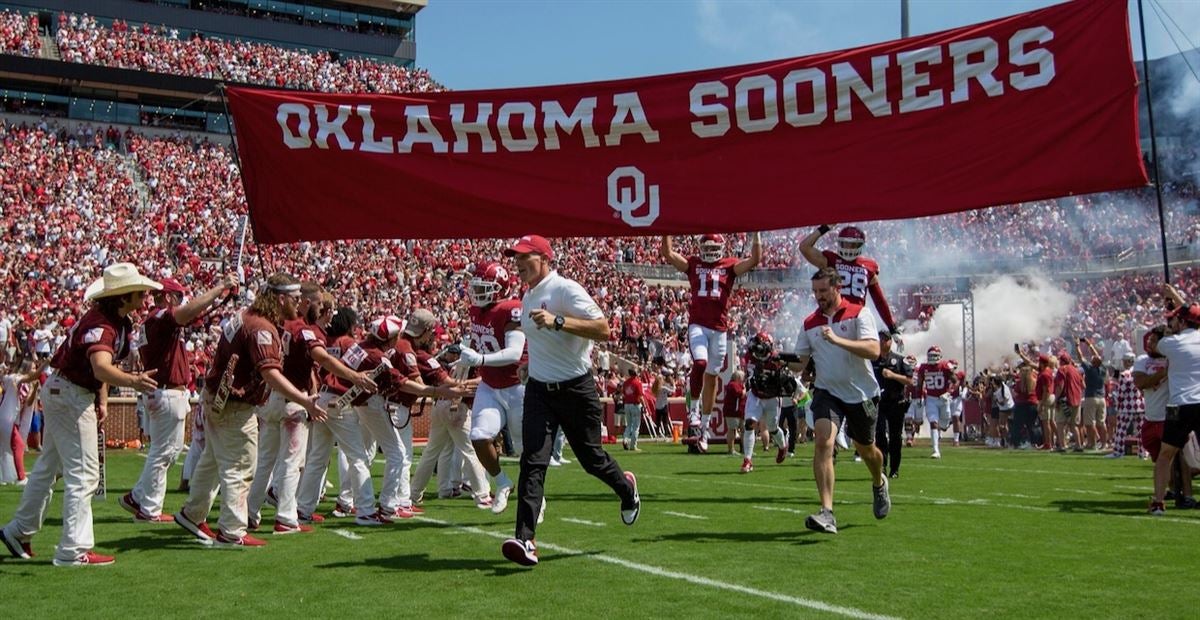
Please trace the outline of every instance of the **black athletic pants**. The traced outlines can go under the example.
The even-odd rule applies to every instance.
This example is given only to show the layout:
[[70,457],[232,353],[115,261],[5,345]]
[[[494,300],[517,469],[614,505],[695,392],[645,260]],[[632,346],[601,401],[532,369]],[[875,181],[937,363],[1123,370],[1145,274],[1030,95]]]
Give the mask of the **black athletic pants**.
[[876,425],[876,437],[875,442],[883,454],[883,464],[885,468],[890,467],[887,471],[888,475],[899,470],[901,461],[904,433],[904,417],[909,407],[909,403],[902,401],[881,400],[879,404],[879,413]]
[[591,373],[559,383],[544,383],[531,379],[527,382],[524,400],[523,434],[525,451],[521,454],[515,537],[522,540],[534,539],[537,518],[543,498],[545,477],[557,429],[562,428],[565,438],[584,470],[609,485],[621,499],[622,507],[632,507],[633,489],[616,461],[602,448],[600,435],[603,410],[598,398],[594,380]]
[[[797,407],[793,404],[781,408],[779,424],[784,429],[787,434],[787,447],[789,453],[794,453],[798,428],[798,424],[796,416],[797,412]],[[791,403],[791,397],[785,399]]]

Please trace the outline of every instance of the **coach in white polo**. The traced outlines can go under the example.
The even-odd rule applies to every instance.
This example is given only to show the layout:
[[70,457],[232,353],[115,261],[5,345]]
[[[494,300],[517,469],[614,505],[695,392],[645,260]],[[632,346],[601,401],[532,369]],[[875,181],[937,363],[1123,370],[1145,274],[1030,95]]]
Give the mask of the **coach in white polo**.
[[521,456],[515,536],[502,544],[502,552],[509,560],[525,566],[535,566],[538,560],[534,539],[536,526],[544,506],[544,481],[557,430],[561,429],[584,470],[608,484],[621,499],[621,519],[627,525],[633,525],[641,509],[636,480],[632,472],[624,472],[601,445],[601,421],[603,413],[592,372],[591,357],[592,341],[605,342],[609,337],[608,321],[594,300],[579,283],[562,276],[552,269],[553,252],[546,238],[527,234],[505,251],[505,255],[514,258],[518,275],[528,289],[522,300],[521,328],[526,336],[529,362],[524,404],[523,434],[524,450]]
[[835,475],[833,461],[834,438],[843,424],[872,476],[874,496],[874,513],[877,520],[886,517],[891,508],[887,479],[883,474],[881,453],[874,444],[879,388],[870,362],[880,355],[877,324],[867,309],[842,297],[839,290],[841,280],[837,270],[828,267],[819,270],[812,276],[812,287],[818,309],[805,319],[803,328],[797,339],[795,356],[787,360],[802,369],[811,357],[815,367],[813,398],[810,406],[815,420],[815,432],[813,468],[821,505],[820,511],[806,519],[806,528],[836,534],[837,528],[832,509]]

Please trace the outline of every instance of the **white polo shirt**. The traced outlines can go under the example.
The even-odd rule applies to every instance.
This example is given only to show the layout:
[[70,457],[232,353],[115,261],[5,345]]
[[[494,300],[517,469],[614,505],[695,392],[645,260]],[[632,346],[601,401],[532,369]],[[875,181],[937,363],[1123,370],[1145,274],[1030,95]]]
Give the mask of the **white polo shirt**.
[[553,314],[570,318],[593,319],[603,318],[603,313],[594,300],[579,283],[561,276],[555,271],[551,271],[542,281],[528,291],[522,299],[521,327],[526,337],[529,357],[528,373],[532,379],[545,383],[558,382],[576,378],[591,371],[592,340],[556,330],[550,325],[540,329],[529,316],[532,310],[543,309]]
[[827,316],[816,310],[805,319],[803,328],[797,339],[795,353],[800,356],[812,356],[816,369],[814,385],[829,392],[838,399],[848,404],[860,403],[879,394],[879,390],[870,361],[852,354],[844,349],[825,340],[821,329],[828,324],[837,336],[851,340],[878,339],[878,329],[872,315],[861,305],[855,304],[843,298],[841,303],[832,315]]
[[1168,359],[1169,405],[1200,404],[1200,331],[1190,328],[1177,334],[1163,338],[1158,342],[1158,351]]
[[[1169,380],[1155,387],[1142,390],[1145,404],[1145,417],[1147,421],[1162,422],[1166,420],[1166,409],[1169,397]],[[1148,355],[1144,354],[1136,357],[1132,372],[1148,375],[1153,375],[1163,369],[1168,367],[1168,360],[1164,357],[1153,358]]]

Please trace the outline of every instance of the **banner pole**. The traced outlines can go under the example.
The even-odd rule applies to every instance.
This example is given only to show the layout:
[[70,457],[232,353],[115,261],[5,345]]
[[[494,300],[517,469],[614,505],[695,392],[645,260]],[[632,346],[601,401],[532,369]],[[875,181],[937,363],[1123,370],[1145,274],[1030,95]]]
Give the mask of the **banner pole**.
[[1153,184],[1155,189],[1159,224],[1163,263],[1164,281],[1169,284],[1171,280],[1170,275],[1163,200],[1159,161],[1156,139],[1150,81],[1150,74],[1143,6],[1143,0],[1138,0],[1138,13],[1143,59],[1143,81],[1145,88],[1146,100],[1151,146],[1151,156],[1153,163]]
[[[232,118],[229,112],[224,82],[220,82],[218,85],[223,111],[226,118],[227,134],[230,138],[232,150],[243,188],[243,196],[246,196],[245,178],[242,169],[241,161],[232,127]],[[262,255],[263,250],[257,242],[257,237],[255,234],[255,251],[260,269],[260,277],[265,278],[271,274],[264,267]],[[246,198],[248,227],[253,231],[253,218],[249,218],[249,202]],[[238,258],[239,267],[241,263],[242,249],[239,247]],[[244,246],[245,234],[243,229],[241,242]]]

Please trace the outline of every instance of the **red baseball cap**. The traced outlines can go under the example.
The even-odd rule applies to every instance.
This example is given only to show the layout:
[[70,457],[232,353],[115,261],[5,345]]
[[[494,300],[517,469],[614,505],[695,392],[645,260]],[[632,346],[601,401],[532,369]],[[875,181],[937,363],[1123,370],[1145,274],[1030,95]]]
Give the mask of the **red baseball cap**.
[[1177,317],[1186,322],[1192,324],[1200,324],[1200,304],[1195,303],[1185,306],[1181,306],[1167,313],[1167,319]]
[[181,295],[186,295],[187,293],[186,289],[176,280],[172,278],[167,277],[159,279],[159,282],[162,286],[162,292],[175,293]]
[[542,255],[548,260],[553,260],[553,252],[549,243],[544,237],[537,235],[524,235],[510,247],[504,250],[504,255],[510,257],[524,253],[536,253]]

